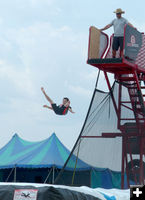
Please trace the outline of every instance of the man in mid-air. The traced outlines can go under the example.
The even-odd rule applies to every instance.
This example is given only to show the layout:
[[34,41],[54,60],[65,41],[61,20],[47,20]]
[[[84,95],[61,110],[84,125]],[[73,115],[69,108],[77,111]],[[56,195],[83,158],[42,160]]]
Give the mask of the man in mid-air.
[[62,104],[57,106],[56,103],[54,103],[51,99],[46,93],[43,87],[42,86],[41,90],[48,101],[51,105],[51,106],[44,105],[43,107],[53,110],[57,115],[66,115],[68,112],[69,110],[71,113],[75,113],[71,110],[73,109],[70,107],[70,100],[66,97],[63,98],[63,100]]
[[132,24],[129,23],[128,20],[122,17],[122,14],[125,13],[121,8],[117,8],[119,9],[115,9],[117,10],[113,12],[116,13],[116,19],[112,20],[112,22],[104,27],[105,28],[100,29],[100,31],[103,31],[111,27],[112,25],[114,28],[114,35],[112,47],[112,57],[115,58],[116,56],[116,52],[119,48],[120,46],[120,57],[124,56],[123,55],[123,47],[124,31],[124,26],[127,24],[133,27]]

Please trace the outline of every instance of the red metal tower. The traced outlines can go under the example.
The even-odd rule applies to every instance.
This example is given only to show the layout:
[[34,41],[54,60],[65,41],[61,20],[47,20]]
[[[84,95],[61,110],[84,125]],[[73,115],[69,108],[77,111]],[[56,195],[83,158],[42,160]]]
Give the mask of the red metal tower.
[[[118,102],[116,102],[112,92],[111,95],[114,107],[118,120],[117,127],[120,133],[102,133],[102,137],[110,138],[117,137],[122,137],[122,176],[121,187],[124,188],[124,175],[126,172],[128,184],[129,187],[129,179],[132,178],[136,184],[143,184],[144,182],[145,168],[143,160],[143,156],[145,155],[145,107],[144,100],[145,94],[142,93],[145,88],[145,86],[141,86],[141,81],[145,81],[145,35],[139,32],[130,26],[126,25],[124,29],[124,41],[123,56],[121,59],[119,56],[119,50],[117,53],[117,58],[112,58],[112,45],[113,35],[110,39],[110,44],[108,48],[108,36],[104,33],[100,33],[100,31],[94,27],[90,28],[89,44],[88,55],[88,59],[87,63],[98,68],[103,71],[108,87],[111,93],[111,86],[109,78],[108,73],[113,73],[115,80],[119,83]],[[131,118],[123,117],[123,108],[125,108],[132,111],[133,117]],[[123,100],[123,96],[122,87],[126,87],[128,92],[129,98],[127,101]]]

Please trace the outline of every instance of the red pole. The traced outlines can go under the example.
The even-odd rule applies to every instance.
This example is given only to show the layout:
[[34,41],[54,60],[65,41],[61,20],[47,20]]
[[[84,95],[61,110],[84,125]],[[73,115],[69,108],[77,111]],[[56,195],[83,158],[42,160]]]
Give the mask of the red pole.
[[143,139],[144,138],[140,137],[140,168],[139,173],[140,171],[139,175],[140,173],[139,180],[140,184],[144,184],[144,179],[143,166]]
[[127,152],[126,146],[127,142],[127,139],[124,135],[124,158],[126,162],[126,171],[127,179],[128,189],[130,185],[129,180],[129,176],[128,165]]
[[118,126],[117,124],[118,129],[120,129],[120,125],[121,111],[121,98],[122,90],[122,86],[123,85],[119,84],[119,93],[118,106]]
[[124,143],[124,137],[122,137],[122,163],[121,176],[121,189],[124,189],[124,164],[125,154],[124,149],[125,151],[124,146],[125,141]]
[[137,186],[137,178],[135,172],[133,168],[134,168],[132,155],[131,152],[130,144],[128,142],[129,155],[130,153],[131,166],[133,170],[132,171],[134,176],[134,180]]
[[126,166],[127,181],[128,187],[128,189],[130,185],[129,180],[129,174],[128,167],[127,163],[128,165],[127,153],[125,153]]

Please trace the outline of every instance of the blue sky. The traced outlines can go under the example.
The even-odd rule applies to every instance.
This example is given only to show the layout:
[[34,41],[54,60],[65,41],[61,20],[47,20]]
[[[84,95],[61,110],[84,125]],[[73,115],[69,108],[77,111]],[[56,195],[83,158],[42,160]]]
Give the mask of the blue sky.
[[[97,72],[98,70],[86,64],[88,43],[88,30],[91,25],[101,28],[110,22],[115,16],[113,12],[116,8],[121,8],[126,11],[125,17],[140,31],[145,31],[145,15],[144,11],[145,3],[143,0],[138,1],[124,0],[119,1],[113,0],[108,1],[86,0],[69,0],[40,0],[6,0],[0,2],[0,95],[0,130],[1,134],[0,147],[7,143],[14,133],[18,133],[22,138],[33,141],[45,139],[55,132],[65,145],[71,149],[78,136],[84,121],[89,105],[94,88]],[[54,101],[59,104],[64,96],[68,96],[71,100],[71,104],[76,113],[75,115],[69,114],[64,117],[57,116],[51,111],[42,108],[42,105],[47,103],[40,90],[43,85],[47,92]],[[104,78],[101,74],[99,85],[99,89],[106,89]],[[113,30],[111,29],[106,33],[111,34]]]

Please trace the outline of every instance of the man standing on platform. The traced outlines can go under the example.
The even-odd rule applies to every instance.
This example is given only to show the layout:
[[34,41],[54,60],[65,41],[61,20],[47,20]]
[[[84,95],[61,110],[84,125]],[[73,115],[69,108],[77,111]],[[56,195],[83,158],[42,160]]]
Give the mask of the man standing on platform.
[[120,57],[124,56],[123,55],[123,46],[124,30],[124,26],[127,24],[133,27],[132,24],[129,23],[128,20],[122,17],[122,14],[125,13],[121,8],[117,8],[119,9],[115,9],[117,10],[113,12],[116,13],[116,19],[112,20],[112,22],[104,27],[105,28],[100,29],[100,31],[103,31],[111,27],[112,25],[114,28],[114,35],[112,47],[112,57],[115,58],[116,56],[116,52],[119,48],[120,46]]

